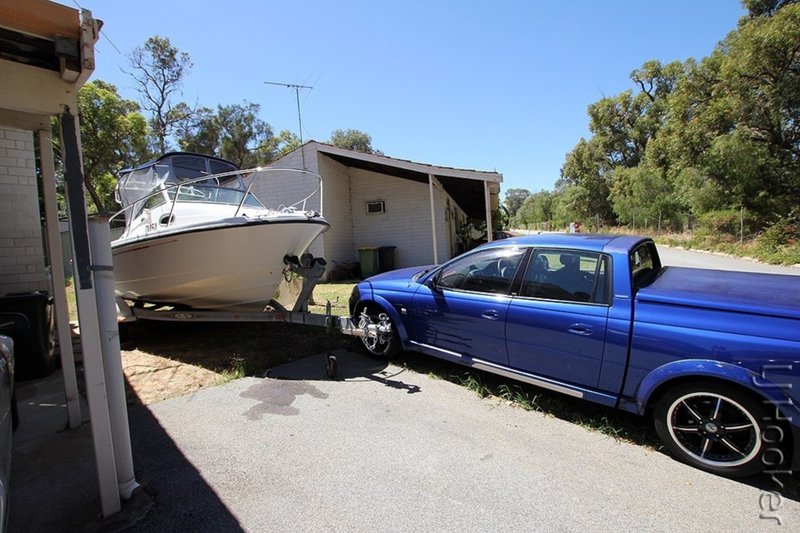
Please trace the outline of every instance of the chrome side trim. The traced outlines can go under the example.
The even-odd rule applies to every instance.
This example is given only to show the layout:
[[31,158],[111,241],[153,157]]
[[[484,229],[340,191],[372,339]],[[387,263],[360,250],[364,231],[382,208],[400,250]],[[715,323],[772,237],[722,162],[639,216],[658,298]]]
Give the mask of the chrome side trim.
[[456,352],[451,351],[429,345],[422,343],[416,342],[418,341],[409,340],[409,343],[418,346],[439,352],[444,354],[448,356],[456,358],[460,360],[464,360],[463,359],[462,355]]
[[584,393],[578,390],[557,383],[549,379],[540,377],[520,371],[501,366],[494,363],[474,358],[465,357],[458,353],[422,343],[414,341],[409,341],[410,344],[440,353],[449,359],[454,360],[460,364],[520,381],[536,386],[551,390],[573,397],[581,399],[584,398]]

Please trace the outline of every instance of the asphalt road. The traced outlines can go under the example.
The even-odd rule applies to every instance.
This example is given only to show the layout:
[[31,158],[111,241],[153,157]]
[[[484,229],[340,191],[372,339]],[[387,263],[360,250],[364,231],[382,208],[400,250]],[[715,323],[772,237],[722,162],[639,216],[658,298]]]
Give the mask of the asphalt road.
[[658,251],[664,265],[680,266],[712,269],[770,273],[777,274],[800,275],[800,268],[796,266],[792,267],[766,264],[751,260],[706,252],[682,249],[659,245]]

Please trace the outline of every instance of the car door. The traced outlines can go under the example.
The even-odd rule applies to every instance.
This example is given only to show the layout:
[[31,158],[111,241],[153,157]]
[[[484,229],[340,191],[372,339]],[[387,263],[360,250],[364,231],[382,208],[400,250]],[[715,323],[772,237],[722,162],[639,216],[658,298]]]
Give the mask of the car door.
[[507,317],[507,342],[510,366],[527,372],[586,387],[597,387],[604,350],[609,308],[608,297],[610,293],[609,258],[599,253],[582,251],[535,249],[532,254],[522,280],[518,294],[509,305]]
[[454,356],[476,358],[507,366],[508,359],[505,343],[505,321],[511,298],[509,293],[519,265],[526,249],[518,247],[502,247],[480,250],[460,258],[444,266],[430,281],[419,288],[412,299],[409,312],[409,338],[412,343],[430,352]]

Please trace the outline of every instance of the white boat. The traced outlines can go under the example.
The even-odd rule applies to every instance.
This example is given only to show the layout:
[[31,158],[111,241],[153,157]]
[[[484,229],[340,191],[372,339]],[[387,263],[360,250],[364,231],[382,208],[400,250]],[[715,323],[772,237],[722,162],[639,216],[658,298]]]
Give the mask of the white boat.
[[[256,180],[269,178],[274,169],[239,170],[235,164],[214,157],[173,151],[149,163],[121,172],[116,189],[116,199],[124,208],[112,217],[112,235],[120,230],[113,227],[125,223],[118,237],[111,242],[117,295],[132,302],[162,304],[184,308],[235,311],[262,311],[271,303],[286,267],[284,257],[300,257],[317,236],[328,229],[329,225],[319,213],[305,210],[307,200],[322,188],[318,174],[320,188],[294,205],[272,209],[264,206],[249,190]],[[288,169],[280,169],[284,176]]]

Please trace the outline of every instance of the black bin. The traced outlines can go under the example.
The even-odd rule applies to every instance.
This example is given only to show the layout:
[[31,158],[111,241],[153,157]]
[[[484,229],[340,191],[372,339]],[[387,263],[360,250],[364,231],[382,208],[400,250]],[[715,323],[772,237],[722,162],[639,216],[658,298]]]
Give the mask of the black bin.
[[396,246],[382,246],[378,248],[378,260],[379,272],[386,272],[394,269],[394,251],[396,248]]
[[361,273],[362,278],[365,279],[374,275],[380,272],[379,268],[380,264],[379,259],[379,248],[373,247],[363,247],[359,249],[359,254]]
[[29,379],[47,376],[56,368],[54,318],[52,300],[47,292],[32,292],[28,293],[13,294],[0,297],[0,333],[13,338],[15,347],[15,373],[18,380]]

